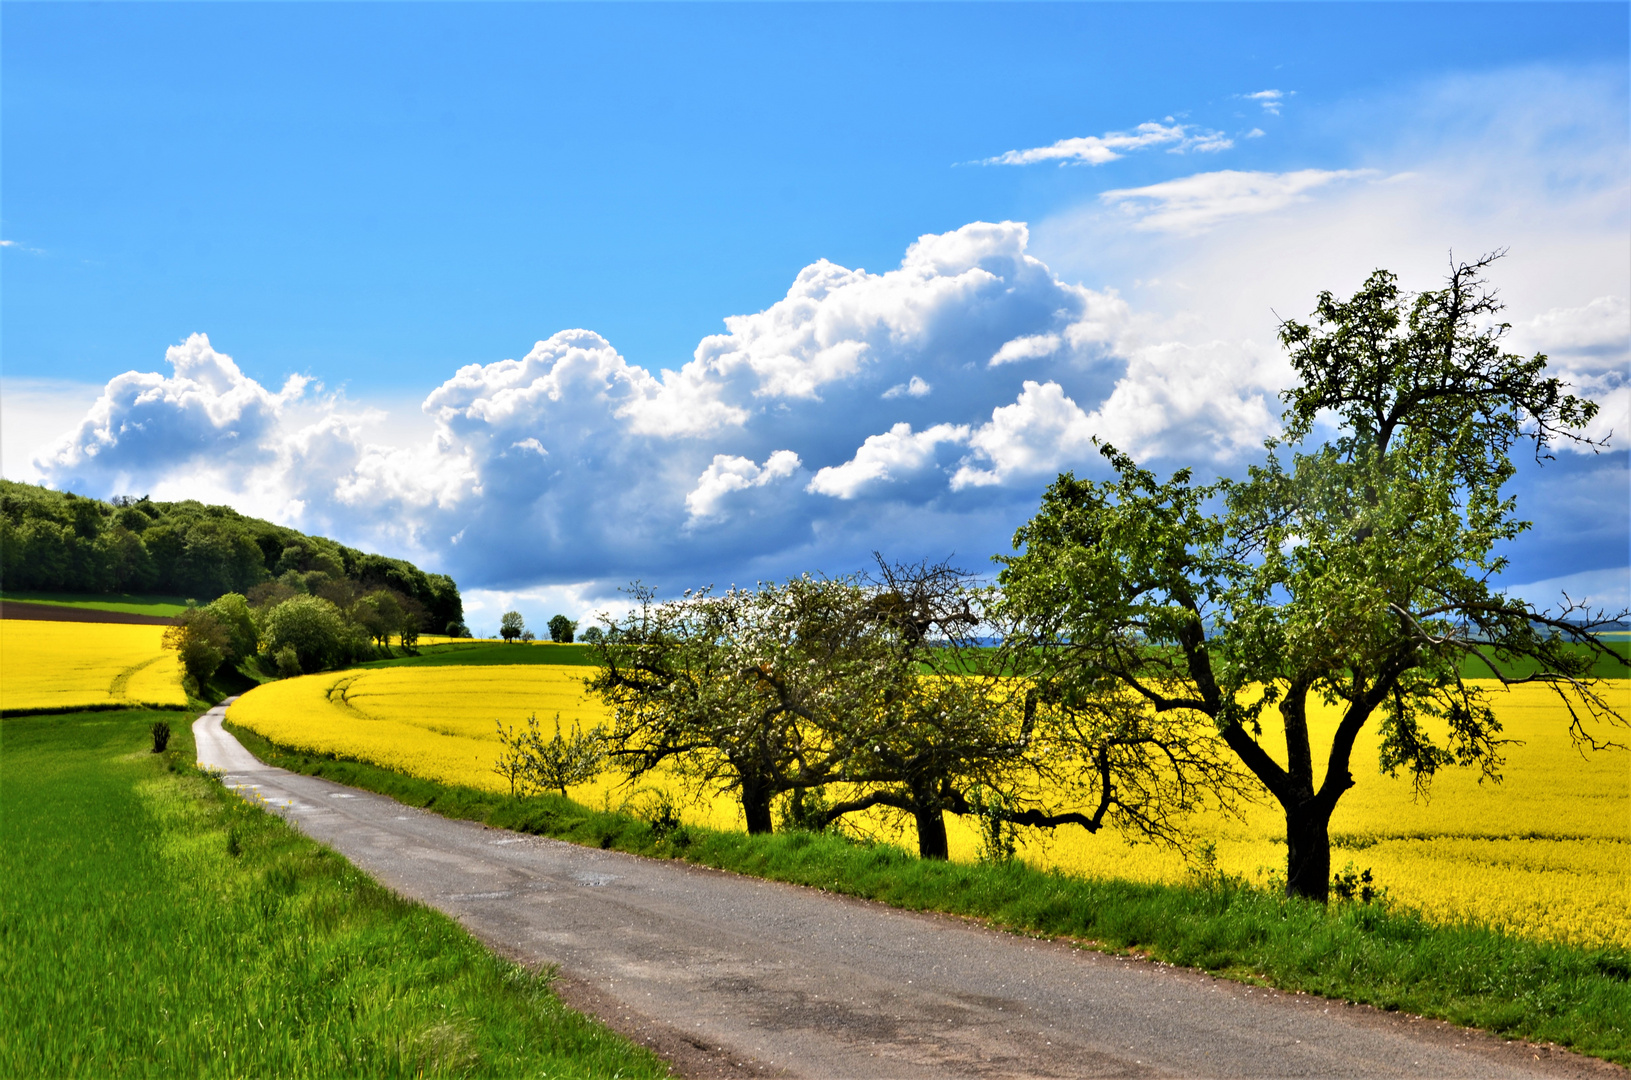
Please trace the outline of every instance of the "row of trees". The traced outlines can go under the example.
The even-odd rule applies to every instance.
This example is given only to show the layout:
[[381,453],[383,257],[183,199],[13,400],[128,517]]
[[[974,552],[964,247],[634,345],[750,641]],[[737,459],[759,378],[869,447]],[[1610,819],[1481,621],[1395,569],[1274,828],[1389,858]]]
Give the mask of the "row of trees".
[[[1187,469],[1162,480],[1110,445],[1101,448],[1113,476],[1104,482],[1059,476],[988,589],[946,564],[889,565],[861,578],[800,578],[751,590],[691,593],[663,604],[637,585],[633,610],[594,645],[601,666],[590,686],[614,712],[609,754],[632,779],[663,766],[740,798],[749,831],[770,831],[772,800],[785,794],[791,824],[819,828],[866,807],[892,806],[912,815],[923,857],[946,857],[944,814],[976,814],[1006,827],[1115,826],[1136,835],[1181,845],[1188,814],[1230,812],[1244,799],[1274,799],[1286,816],[1288,893],[1324,901],[1329,885],[1329,819],[1354,780],[1350,761],[1360,731],[1378,726],[1381,768],[1426,789],[1439,769],[1461,765],[1498,778],[1504,740],[1485,680],[1543,683],[1556,691],[1573,738],[1583,747],[1605,749],[1624,719],[1589,675],[1598,662],[1625,663],[1598,636],[1625,613],[1538,609],[1491,586],[1505,564],[1496,547],[1526,529],[1503,491],[1520,440],[1541,460],[1559,440],[1597,447],[1581,433],[1598,409],[1546,373],[1546,358],[1503,353],[1496,297],[1481,284],[1489,258],[1455,268],[1444,289],[1408,297],[1380,270],[1347,301],[1322,293],[1312,323],[1285,322],[1281,335],[1300,381],[1286,396],[1285,430],[1244,478],[1197,484]],[[1311,701],[1335,704],[1342,718],[1323,745],[1308,723]]]
[[[535,635],[526,628],[523,616],[520,612],[511,610],[502,614],[500,625],[500,636],[506,643],[515,642],[529,642],[535,640]],[[555,614],[546,623],[551,642],[559,644],[569,644],[573,643],[578,623],[563,614]],[[593,631],[597,628],[589,628]]]
[[336,602],[345,607],[356,594],[388,589],[413,600],[421,611],[422,630],[439,633],[464,626],[462,602],[456,584],[446,575],[426,574],[409,562],[368,553],[241,514],[228,507],[124,497],[105,502],[34,485],[0,480],[0,577],[7,589],[91,593],[156,593],[194,597],[203,603],[233,591],[247,596],[278,583],[284,587],[278,598],[321,592],[330,582],[347,594]]

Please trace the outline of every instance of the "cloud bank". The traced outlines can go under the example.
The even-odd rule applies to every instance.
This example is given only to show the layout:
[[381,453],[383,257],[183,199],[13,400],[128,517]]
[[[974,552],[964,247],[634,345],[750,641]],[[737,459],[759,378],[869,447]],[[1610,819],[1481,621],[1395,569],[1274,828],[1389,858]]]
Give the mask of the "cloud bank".
[[[297,375],[275,390],[258,384],[202,332],[167,350],[168,372],[128,372],[111,380],[80,423],[36,458],[37,473],[52,485],[101,496],[125,492],[208,499],[422,561],[503,605],[528,594],[587,604],[635,577],[669,588],[859,567],[874,548],[896,557],[947,556],[982,570],[1059,470],[1098,471],[1097,437],[1157,466],[1236,472],[1278,427],[1278,392],[1292,376],[1274,337],[1277,315],[1303,316],[1320,288],[1349,292],[1377,265],[1397,269],[1410,289],[1437,285],[1452,247],[1459,256],[1512,244],[1494,279],[1508,291],[1514,350],[1547,352],[1563,376],[1604,404],[1593,434],[1631,438],[1631,251],[1622,91],[1574,79],[1503,77],[1415,94],[1416,108],[1459,118],[1485,108],[1484,127],[1469,123],[1460,141],[1361,156],[1347,168],[1199,172],[1154,185],[1110,189],[1039,225],[980,221],[911,242],[897,266],[878,272],[814,261],[764,310],[730,317],[678,364],[643,365],[588,328],[556,331],[519,357],[460,367],[421,400],[430,436],[414,443],[381,439],[382,416]],[[1598,473],[1560,461],[1519,503],[1540,506],[1534,544],[1575,545],[1564,564],[1515,559],[1526,580],[1625,564],[1625,490],[1605,488]],[[1009,163],[1094,160],[1198,137],[1182,125],[1148,126],[1025,152]],[[1558,467],[1579,482],[1565,501]],[[1620,450],[1600,475],[1625,468]]]
[[350,539],[416,555],[474,585],[502,588],[718,571],[771,562],[795,550],[821,562],[841,548],[847,566],[856,536],[891,548],[901,513],[922,512],[943,526],[912,531],[908,541],[932,551],[994,504],[1029,500],[1061,468],[1096,468],[1091,435],[1110,435],[1143,452],[1174,437],[1211,455],[1256,442],[1269,429],[1262,384],[1238,380],[1227,392],[1238,404],[1221,411],[1164,383],[1185,362],[1142,340],[1133,314],[1116,294],[1070,284],[1029,253],[1024,224],[978,222],[911,243],[898,266],[878,274],[818,260],[797,275],[784,297],[760,312],[726,318],[724,332],[703,338],[686,364],[654,372],[631,361],[600,335],[581,329],[559,331],[519,358],[464,366],[423,398],[435,435],[421,445],[394,446],[369,439],[372,416],[297,376],[274,393],[248,376],[201,332],[166,352],[169,374],[129,372],[113,379],[79,426],[35,460],[39,472],[54,485],[99,495],[128,492],[213,497]]

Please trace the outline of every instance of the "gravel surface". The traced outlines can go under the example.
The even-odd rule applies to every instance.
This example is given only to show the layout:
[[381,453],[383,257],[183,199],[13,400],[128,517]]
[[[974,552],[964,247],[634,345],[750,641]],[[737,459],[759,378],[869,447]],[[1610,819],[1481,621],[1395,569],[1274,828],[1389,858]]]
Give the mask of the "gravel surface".
[[1551,1048],[1506,1042],[1441,1023],[1227,982],[1198,973],[993,931],[958,919],[909,913],[813,890],[447,820],[374,794],[264,766],[221,728],[222,707],[195,723],[200,762],[224,770],[228,786],[262,802],[390,887],[448,913],[499,952],[530,964],[560,964],[564,999],[660,1052],[687,1076],[924,1077],[966,1076],[1415,1077],[1626,1076],[1614,1066]]

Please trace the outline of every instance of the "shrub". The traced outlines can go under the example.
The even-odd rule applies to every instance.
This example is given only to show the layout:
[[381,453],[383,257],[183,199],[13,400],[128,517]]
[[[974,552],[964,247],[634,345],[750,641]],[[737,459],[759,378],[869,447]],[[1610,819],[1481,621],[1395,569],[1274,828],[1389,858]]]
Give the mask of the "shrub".
[[163,721],[157,721],[151,726],[152,744],[152,753],[161,753],[165,751],[171,733],[169,725]]
[[177,617],[176,623],[165,630],[162,640],[164,648],[177,650],[187,678],[191,680],[197,693],[220,666],[231,650],[231,643],[228,631],[208,609],[190,608]]
[[285,678],[290,678],[302,674],[299,658],[294,648],[286,645],[275,655],[275,662],[278,676]]
[[262,647],[275,657],[288,647],[294,649],[301,671],[316,672],[340,665],[360,654],[367,644],[362,632],[349,625],[334,604],[322,598],[307,596],[294,596],[273,607],[264,617]]

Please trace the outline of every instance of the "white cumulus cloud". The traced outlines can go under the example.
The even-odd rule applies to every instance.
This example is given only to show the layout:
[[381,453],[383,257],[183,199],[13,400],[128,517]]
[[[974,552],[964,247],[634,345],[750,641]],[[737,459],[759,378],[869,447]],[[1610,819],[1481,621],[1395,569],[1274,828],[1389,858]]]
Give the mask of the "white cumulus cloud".
[[967,441],[970,432],[966,425],[938,424],[915,434],[910,424],[903,422],[893,426],[888,432],[867,437],[851,459],[840,465],[821,468],[806,487],[808,491],[841,499],[852,499],[870,486],[915,475],[934,463],[936,447],[944,443],[959,444]]
[[778,450],[771,454],[762,466],[745,457],[717,453],[707,469],[698,477],[697,484],[686,496],[686,505],[692,519],[706,519],[720,516],[726,499],[731,493],[765,485],[793,476],[802,464],[797,454],[789,450]]

